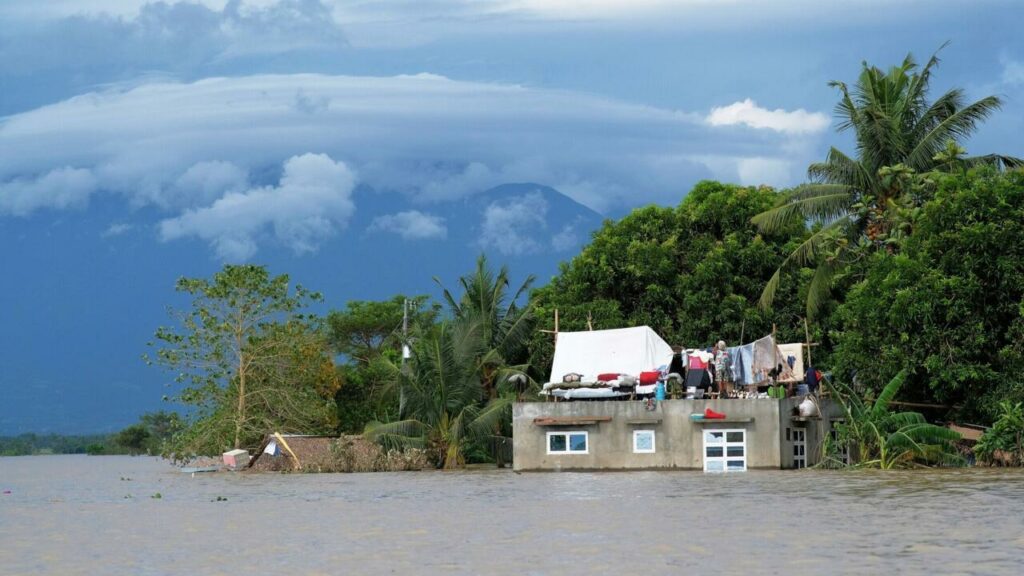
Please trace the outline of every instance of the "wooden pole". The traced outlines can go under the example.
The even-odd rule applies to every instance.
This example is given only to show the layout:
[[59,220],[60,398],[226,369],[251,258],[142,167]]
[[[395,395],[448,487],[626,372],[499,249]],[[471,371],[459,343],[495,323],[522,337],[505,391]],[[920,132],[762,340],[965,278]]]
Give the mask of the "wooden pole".
[[745,326],[745,317],[742,321],[741,326],[741,332],[739,341],[739,345],[742,346],[744,342]]
[[812,343],[809,331],[809,326],[807,318],[804,318],[806,343],[807,349],[807,362],[809,368],[813,366],[811,355],[811,349]]
[[275,432],[274,435],[276,438],[293,458],[295,462],[296,469],[301,470],[302,467],[298,457],[292,450],[279,432]]
[[587,322],[588,330],[593,331],[592,320],[592,316],[591,311],[588,310],[587,317]]

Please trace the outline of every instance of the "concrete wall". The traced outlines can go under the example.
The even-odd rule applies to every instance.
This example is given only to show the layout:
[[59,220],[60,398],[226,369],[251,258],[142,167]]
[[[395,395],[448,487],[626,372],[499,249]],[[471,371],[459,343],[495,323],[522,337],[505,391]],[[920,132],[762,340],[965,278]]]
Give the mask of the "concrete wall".
[[821,418],[814,418],[803,421],[794,418],[794,412],[804,397],[795,397],[780,400],[780,427],[782,448],[781,459],[781,467],[786,468],[794,468],[793,436],[792,432],[798,429],[804,431],[806,442],[806,466],[812,466],[820,462],[822,458],[821,450],[825,436],[829,434],[835,420],[843,417],[842,407],[826,399],[817,399]]
[[[647,411],[643,401],[596,401],[517,403],[513,410],[514,469],[520,470],[668,469],[703,469],[703,429],[746,429],[747,468],[780,468],[782,448],[780,441],[780,401],[771,399],[720,399],[716,400],[668,400],[658,403],[656,411]],[[547,431],[566,432],[578,430],[588,431],[589,454],[547,454]],[[534,423],[534,419],[548,417],[611,417],[611,421],[582,426],[542,426]],[[632,450],[634,429],[649,429],[655,431],[656,452],[652,454],[635,454]],[[725,414],[730,418],[753,418],[752,422],[743,423],[727,422],[696,423],[690,420],[690,414],[703,413],[706,407]],[[658,418],[662,420],[655,424],[630,424],[629,420]]]

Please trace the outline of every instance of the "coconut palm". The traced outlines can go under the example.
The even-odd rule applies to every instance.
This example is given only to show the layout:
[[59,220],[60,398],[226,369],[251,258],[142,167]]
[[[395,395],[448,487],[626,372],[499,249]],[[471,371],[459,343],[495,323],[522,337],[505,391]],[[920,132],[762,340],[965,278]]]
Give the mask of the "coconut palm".
[[508,268],[503,265],[496,275],[489,267],[485,256],[481,255],[477,260],[476,267],[472,273],[461,277],[459,281],[463,294],[457,299],[435,277],[455,320],[473,325],[479,338],[476,360],[478,374],[487,398],[494,399],[498,394],[499,384],[506,375],[503,369],[523,358],[533,329],[534,317],[531,304],[522,307],[517,303],[529,289],[535,279],[531,274],[509,298],[508,292],[510,284]]
[[890,405],[903,384],[906,374],[904,370],[890,381],[873,402],[868,402],[842,385],[835,386],[836,398],[845,411],[845,420],[839,427],[841,441],[856,446],[858,451],[857,466],[873,468],[890,469],[923,463],[928,464],[954,465],[963,463],[952,443],[960,438],[960,434],[949,429],[928,423],[921,414],[914,412],[892,412]]
[[892,250],[899,211],[921,200],[911,194],[924,173],[989,164],[1001,168],[1024,166],[1022,159],[997,154],[964,158],[960,143],[974,132],[980,123],[1002,106],[999,99],[992,95],[968,104],[963,89],[953,88],[931,103],[927,99],[931,75],[939,61],[936,53],[920,71],[911,54],[887,72],[866,63],[853,89],[836,80],[829,84],[839,90],[841,98],[835,109],[839,132],[853,130],[856,143],[856,159],[832,146],[824,162],[813,163],[808,170],[810,182],[780,199],[777,206],[751,219],[765,232],[777,231],[798,217],[818,225],[804,242],[788,256],[764,288],[760,302],[763,308],[770,307],[784,271],[795,266],[817,265],[808,293],[808,314],[813,315],[827,296],[833,277],[849,263],[853,248],[875,249],[885,246]]
[[400,399],[400,421],[385,423],[374,422],[367,425],[366,436],[388,445],[424,447],[441,468],[450,469],[462,466],[465,461],[465,449],[475,440],[488,439],[495,428],[507,414],[513,400],[508,394],[484,401],[478,373],[476,358],[480,347],[482,326],[475,322],[454,320],[441,323],[437,329],[416,341],[408,369],[399,373]]

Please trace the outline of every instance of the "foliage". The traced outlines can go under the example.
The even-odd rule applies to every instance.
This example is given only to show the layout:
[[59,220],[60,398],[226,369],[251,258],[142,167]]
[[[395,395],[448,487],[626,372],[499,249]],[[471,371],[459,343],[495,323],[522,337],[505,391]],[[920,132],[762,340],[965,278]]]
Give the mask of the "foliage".
[[51,434],[41,435],[33,433],[27,433],[16,436],[0,436],[0,456],[15,456],[45,454],[85,454],[88,446],[107,446],[106,453],[113,453],[117,451],[117,446],[113,443],[111,435],[104,434],[86,435],[65,435]]
[[[553,310],[559,309],[561,330],[586,330],[588,314],[594,330],[648,324],[670,342],[693,346],[708,345],[721,338],[733,343],[752,340],[771,332],[773,322],[779,325],[781,339],[804,339],[796,282],[790,284],[778,307],[769,313],[753,305],[767,281],[785,257],[800,242],[805,231],[800,221],[768,234],[759,232],[749,219],[773,206],[778,194],[768,187],[744,187],[706,181],[697,184],[676,208],[650,206],[637,209],[618,222],[607,221],[577,257],[562,266],[559,275],[531,296],[543,329],[553,329]],[[550,365],[552,340],[549,334],[535,334],[531,343],[532,364],[540,369]]]
[[482,254],[477,260],[475,271],[458,279],[463,292],[457,300],[448,289],[443,289],[443,294],[455,322],[471,331],[479,341],[475,345],[474,357],[475,371],[480,380],[487,398],[496,398],[499,373],[504,367],[519,363],[526,358],[528,341],[532,335],[535,322],[532,307],[528,302],[524,307],[519,302],[529,289],[535,278],[530,275],[512,294],[508,293],[510,282],[508,269],[503,265],[496,275],[488,268],[486,257]]
[[327,336],[333,350],[344,357],[345,363],[338,367],[342,385],[334,397],[340,432],[346,433],[361,433],[369,421],[390,421],[397,418],[398,399],[394,383],[397,377],[396,366],[401,359],[403,308],[409,301],[409,334],[413,335],[431,329],[441,306],[429,303],[426,296],[408,297],[398,295],[388,300],[380,301],[350,301],[343,310],[332,310],[327,317]]
[[1024,465],[1024,402],[1012,402],[1003,400],[999,404],[1000,414],[990,429],[985,432],[974,447],[974,451],[980,461],[991,464],[1003,461],[997,456],[997,450],[1004,453],[1008,464],[1019,466]]
[[511,427],[511,404],[534,383],[524,376],[528,366],[514,363],[526,358],[528,339],[533,330],[534,320],[531,305],[522,306],[519,301],[529,288],[533,278],[528,278],[509,295],[509,272],[504,266],[495,274],[481,255],[473,272],[459,278],[461,293],[457,297],[445,288],[442,293],[452,316],[436,326],[420,329],[412,345],[412,357],[403,370],[393,370],[399,398],[398,420],[385,423],[373,422],[367,425],[365,434],[387,446],[422,447],[439,467],[450,469],[462,466],[470,458],[486,457],[489,452],[501,466],[506,454]]
[[147,454],[151,455],[166,454],[170,442],[175,435],[183,432],[185,428],[184,423],[178,413],[161,411],[143,414],[137,423],[129,426],[113,435],[110,445],[120,448],[130,454]]
[[957,465],[962,463],[953,442],[960,439],[960,435],[950,429],[927,423],[922,415],[914,412],[892,412],[889,406],[904,383],[905,373],[901,372],[887,384],[872,403],[841,384],[834,387],[836,393],[835,398],[842,405],[845,415],[845,421],[837,426],[840,432],[840,442],[854,445],[858,450],[857,467],[888,469],[921,464]]
[[847,379],[855,374],[858,384],[874,391],[882,390],[888,376],[907,369],[906,399],[955,405],[955,418],[990,422],[1000,399],[1024,401],[1024,261],[1024,172],[999,173],[992,170],[976,170],[936,177],[936,196],[923,205],[914,222],[915,231],[899,254],[876,254],[869,260],[863,280],[853,286],[836,315],[834,365],[836,373]]
[[409,317],[412,332],[423,326],[429,326],[434,323],[438,312],[438,305],[427,306],[428,296],[409,297],[398,295],[388,300],[380,301],[348,301],[344,310],[333,310],[328,315],[326,321],[330,345],[337,353],[345,356],[349,361],[364,365],[371,363],[375,358],[392,353],[391,359],[396,359],[401,347],[401,331],[403,319],[403,308],[408,300],[410,304]]
[[265,267],[249,265],[227,265],[210,280],[181,278],[175,287],[193,298],[191,310],[174,314],[181,326],[158,328],[156,338],[161,344],[154,361],[177,372],[176,382],[185,385],[175,400],[196,408],[188,429],[175,436],[172,449],[176,455],[220,453],[226,447],[253,447],[267,430],[317,432],[331,429],[334,415],[328,403],[340,385],[318,322],[300,313],[305,306],[321,297],[298,286],[291,292],[287,275],[271,277]]
[[150,434],[146,427],[141,424],[134,424],[123,429],[114,435],[113,442],[129,451],[132,454],[145,453],[148,441],[150,440]]
[[834,276],[863,254],[883,247],[892,252],[907,229],[901,227],[901,217],[927,197],[927,179],[922,176],[936,170],[951,170],[983,165],[1010,167],[1024,165],[1019,158],[997,155],[963,158],[960,143],[971,135],[982,121],[1001,107],[1000,99],[992,95],[968,104],[963,89],[950,89],[931,103],[928,99],[931,75],[939,60],[934,54],[920,71],[911,54],[901,64],[886,71],[866,64],[852,89],[839,80],[829,83],[840,91],[840,101],[835,108],[839,131],[853,130],[857,153],[855,159],[833,147],[823,162],[812,164],[807,171],[813,183],[800,187],[780,199],[779,205],[756,216],[753,221],[767,232],[791,225],[794,217],[822,224],[820,228],[794,250],[764,288],[760,303],[767,308],[774,301],[782,273],[791,266],[818,266],[808,288],[807,313],[812,316],[828,298]]
[[451,469],[465,464],[465,452],[472,442],[491,435],[495,425],[507,416],[513,397],[506,395],[485,401],[485,396],[477,369],[477,359],[483,331],[480,321],[444,321],[437,330],[416,342],[408,371],[399,373],[401,393],[400,420],[388,423],[373,422],[367,425],[366,435],[388,446],[396,445],[425,448],[430,457],[440,468]]

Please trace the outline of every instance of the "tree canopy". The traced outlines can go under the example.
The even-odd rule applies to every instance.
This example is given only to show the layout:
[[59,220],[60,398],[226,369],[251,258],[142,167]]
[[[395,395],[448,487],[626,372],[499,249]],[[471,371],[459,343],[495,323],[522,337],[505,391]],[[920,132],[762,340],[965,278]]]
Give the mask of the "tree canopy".
[[932,74],[939,61],[936,53],[920,70],[911,54],[901,64],[886,71],[865,63],[854,87],[837,80],[829,84],[838,89],[841,97],[835,109],[839,132],[852,130],[857,149],[854,158],[832,146],[823,162],[814,163],[807,169],[811,182],[783,195],[776,206],[752,219],[762,230],[771,231],[792,225],[793,218],[802,218],[822,225],[788,256],[778,271],[764,287],[760,303],[767,308],[775,299],[783,271],[792,266],[817,266],[807,292],[808,315],[814,315],[827,299],[835,275],[847,267],[857,251],[886,247],[891,251],[898,239],[900,210],[917,206],[922,200],[915,178],[931,171],[985,165],[1000,167],[1024,166],[1022,159],[996,154],[964,158],[961,145],[1002,103],[993,95],[968,103],[964,89],[952,88],[930,103],[928,99]]

